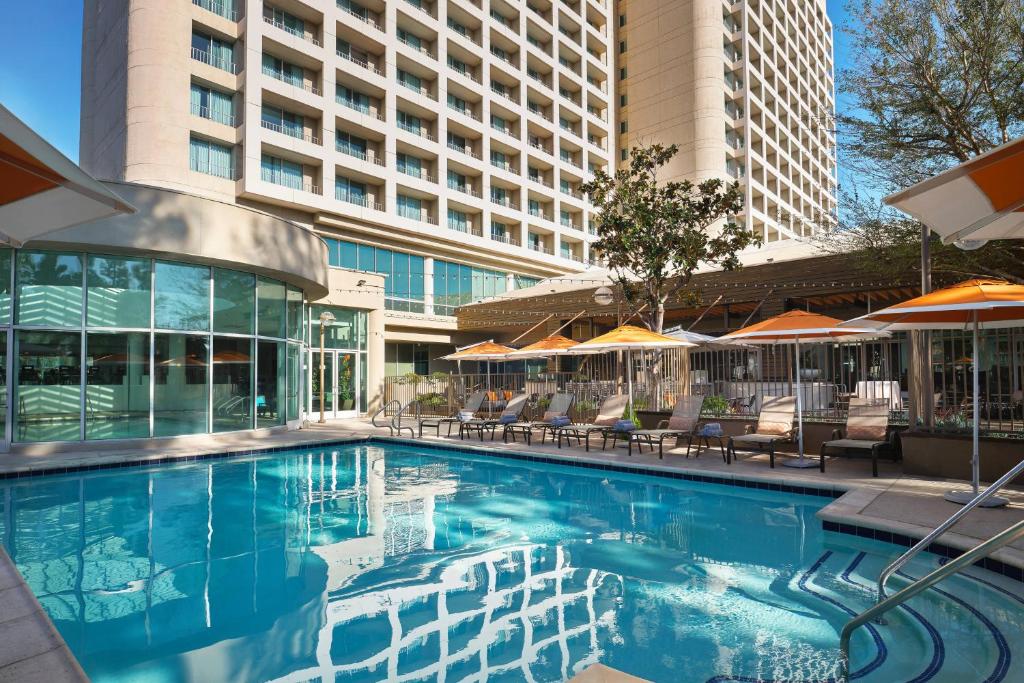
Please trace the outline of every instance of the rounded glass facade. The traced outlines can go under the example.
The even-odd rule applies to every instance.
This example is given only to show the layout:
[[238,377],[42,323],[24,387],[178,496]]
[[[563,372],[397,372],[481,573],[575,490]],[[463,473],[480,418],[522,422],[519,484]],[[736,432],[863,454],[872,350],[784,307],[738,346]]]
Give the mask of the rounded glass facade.
[[17,443],[158,437],[276,427],[301,418],[306,317],[305,296],[299,288],[249,272],[160,259],[90,253],[2,249],[0,253],[0,366],[4,372],[1,396],[11,399],[2,412],[6,440]]

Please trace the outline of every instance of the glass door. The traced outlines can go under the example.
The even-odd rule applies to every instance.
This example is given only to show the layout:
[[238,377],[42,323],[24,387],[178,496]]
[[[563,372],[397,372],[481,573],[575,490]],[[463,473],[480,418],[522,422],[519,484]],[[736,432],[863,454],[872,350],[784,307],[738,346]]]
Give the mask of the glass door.
[[[323,399],[325,419],[354,417],[358,414],[359,398],[359,366],[357,353],[333,350],[324,350],[324,386]],[[311,357],[310,375],[308,384],[310,388],[309,405],[311,409],[309,418],[312,422],[320,419],[320,377],[319,366],[321,353],[317,350],[312,350]]]
[[[328,419],[334,417],[336,401],[335,362],[336,351],[326,351],[323,355],[324,370],[323,377],[323,390],[322,394],[324,417]],[[321,409],[321,383],[320,372],[321,352],[312,350],[311,354],[312,362],[310,366],[310,380],[308,384],[310,388],[310,417],[311,421],[319,420]]]

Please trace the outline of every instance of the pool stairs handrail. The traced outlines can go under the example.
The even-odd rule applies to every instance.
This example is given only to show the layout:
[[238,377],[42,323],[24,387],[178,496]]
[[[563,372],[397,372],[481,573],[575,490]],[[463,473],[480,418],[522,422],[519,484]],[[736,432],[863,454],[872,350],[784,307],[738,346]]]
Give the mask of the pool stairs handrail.
[[986,557],[998,549],[1023,537],[1024,537],[1024,521],[1020,521],[961,555],[911,583],[905,588],[877,603],[845,624],[840,635],[840,656],[837,682],[849,683],[849,652],[852,633],[858,628],[896,607],[948,577]]
[[1024,459],[946,520],[886,567],[880,574],[877,581],[877,602],[880,603],[887,598],[885,587],[887,580],[897,571],[908,563],[911,559],[924,550],[939,537],[958,522],[972,510],[991,497],[1024,471]]
[[408,425],[402,426],[402,417],[412,408],[411,418],[414,424],[418,425],[421,418],[421,406],[419,400],[414,399],[399,408],[401,409],[392,417],[390,427],[392,435],[401,436],[403,430],[410,430],[410,438],[415,438],[416,434],[415,427]]
[[392,408],[397,408],[400,414],[403,408],[399,401],[394,399],[384,404],[371,418],[371,423],[374,427],[379,428],[388,427],[391,436],[395,435],[394,417],[390,418],[387,423],[380,423],[376,420]]

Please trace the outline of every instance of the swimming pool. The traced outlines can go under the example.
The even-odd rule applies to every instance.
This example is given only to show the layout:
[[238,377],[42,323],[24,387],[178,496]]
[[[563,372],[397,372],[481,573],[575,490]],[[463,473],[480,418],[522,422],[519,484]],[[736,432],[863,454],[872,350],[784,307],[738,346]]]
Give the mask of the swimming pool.
[[[653,681],[826,681],[835,671],[838,630],[850,615],[870,604],[873,579],[900,547],[824,531],[814,514],[830,499],[488,457],[394,444],[369,443],[306,451],[0,481],[0,539],[88,674],[94,681],[561,681],[597,661]],[[1020,653],[1024,608],[1019,583],[975,569],[938,585],[893,614],[888,625],[861,629],[854,639],[854,677],[866,681],[1024,681]],[[907,569],[915,577],[935,566],[939,558],[924,554]]]

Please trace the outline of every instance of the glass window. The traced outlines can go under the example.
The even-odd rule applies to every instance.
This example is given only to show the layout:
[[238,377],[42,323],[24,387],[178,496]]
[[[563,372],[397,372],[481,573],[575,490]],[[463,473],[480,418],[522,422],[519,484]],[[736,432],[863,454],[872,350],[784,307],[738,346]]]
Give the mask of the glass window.
[[202,433],[208,432],[208,377],[209,363],[208,336],[176,334],[156,334],[154,338],[154,378],[153,435],[157,437]]
[[355,244],[348,242],[341,242],[340,247],[340,263],[343,268],[357,269],[358,265],[357,249]]
[[333,306],[313,306],[310,310],[311,346],[319,348],[319,340],[320,326],[319,317],[322,312],[329,311],[334,314],[335,320],[324,328],[324,347],[328,349],[357,349],[357,311]]
[[285,343],[281,342],[258,341],[257,366],[256,427],[267,427],[281,425],[285,423],[285,386],[286,374]]
[[303,329],[303,291],[288,285],[287,292],[287,303],[288,339],[304,340]]
[[[4,433],[6,426],[7,404],[7,375],[6,371],[0,371],[0,433]],[[6,369],[8,357],[7,354],[7,331],[0,331],[0,368]]]
[[302,365],[302,349],[300,345],[288,343],[287,348],[288,379],[287,388],[287,420],[297,420],[300,416],[300,398],[302,391],[304,373]]
[[337,409],[343,411],[355,410],[356,386],[356,364],[355,353],[338,354],[338,404]]
[[228,179],[235,179],[235,173],[232,148],[203,139],[195,137],[190,137],[190,170]]
[[145,438],[149,436],[150,393],[149,348],[150,334],[141,332],[126,333],[89,333],[86,339],[86,376],[85,439]]
[[81,392],[80,332],[38,332],[20,330],[15,335],[15,348],[17,384],[14,399],[16,406],[14,440],[23,442],[79,440],[80,436]]
[[214,268],[214,298],[213,309],[214,323],[213,328],[215,332],[241,334],[253,334],[254,324],[254,290],[255,280],[253,274],[218,268]]
[[155,266],[155,324],[157,328],[181,330],[209,330],[210,300],[210,271],[209,267],[163,262],[158,261]]
[[239,430],[252,428],[252,375],[253,371],[252,340],[232,337],[213,337],[213,348],[212,422],[214,432]]
[[82,257],[78,254],[55,252],[25,251],[18,251],[17,264],[17,302],[16,323],[24,325],[48,325],[68,327],[80,327],[82,310]]
[[11,320],[11,276],[13,256],[13,251],[10,249],[0,249],[0,324],[9,324]]
[[286,288],[283,282],[266,278],[261,277],[257,279],[257,335],[281,338],[286,337]]
[[151,265],[149,259],[128,258],[105,256],[89,256],[87,274],[87,325],[98,327],[148,328],[150,324]]
[[367,353],[359,353],[360,370],[359,375],[359,397],[360,411],[365,413],[367,410]]

